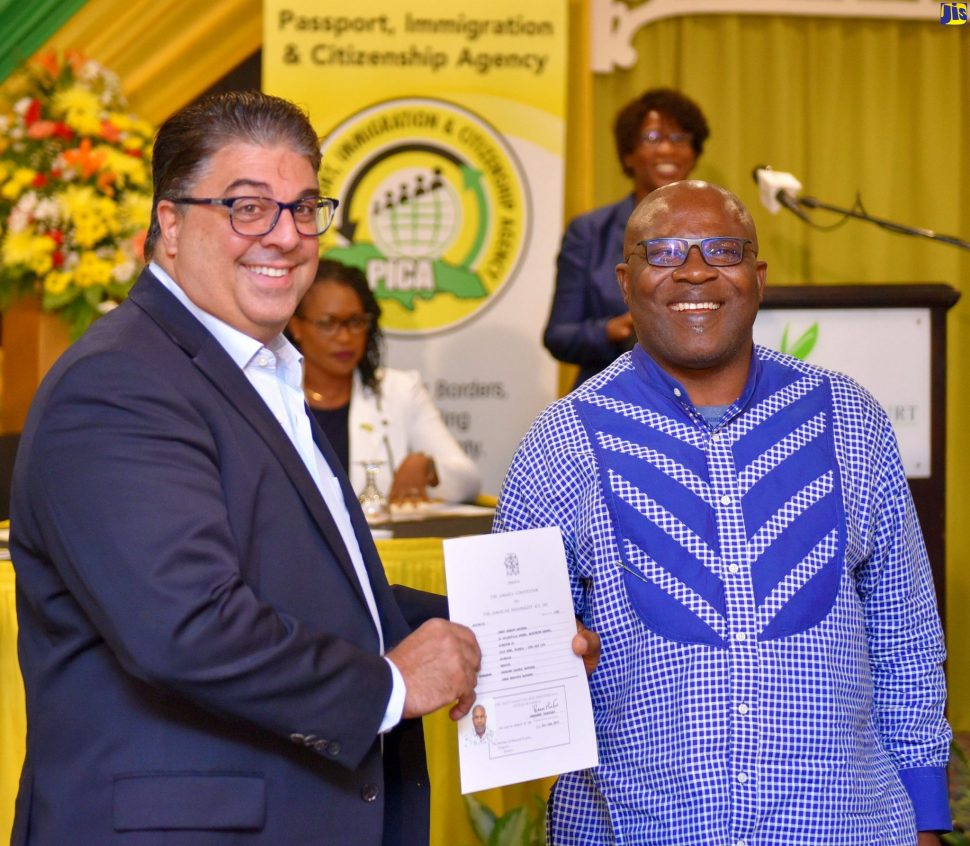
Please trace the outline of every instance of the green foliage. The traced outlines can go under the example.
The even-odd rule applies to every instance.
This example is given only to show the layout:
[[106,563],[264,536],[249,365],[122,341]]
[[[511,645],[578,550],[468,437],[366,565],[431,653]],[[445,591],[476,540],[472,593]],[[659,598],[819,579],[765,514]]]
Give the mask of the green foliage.
[[500,817],[471,794],[464,797],[469,821],[473,830],[482,846],[545,846],[545,821],[546,803],[540,796],[533,796],[533,803],[530,810],[528,806],[520,806],[509,811]]
[[967,834],[967,829],[970,824],[970,759],[955,738],[951,746],[951,754],[949,770],[951,801],[951,807],[954,823],[954,831],[942,837],[942,842],[948,846],[970,846],[970,838]]
[[786,324],[781,341],[780,347],[780,351],[790,355],[801,360],[806,360],[809,355],[816,345],[818,338],[819,327],[816,321],[795,341],[790,346],[788,339],[788,325]]

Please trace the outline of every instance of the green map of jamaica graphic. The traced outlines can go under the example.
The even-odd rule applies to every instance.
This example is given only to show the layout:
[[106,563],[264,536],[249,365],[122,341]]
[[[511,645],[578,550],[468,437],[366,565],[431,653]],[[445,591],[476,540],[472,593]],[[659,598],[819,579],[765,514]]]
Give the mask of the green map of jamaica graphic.
[[322,144],[321,186],[323,193],[341,200],[334,224],[321,240],[321,255],[362,268],[382,308],[382,328],[393,334],[422,334],[455,327],[486,307],[515,275],[523,255],[530,215],[525,178],[512,150],[491,126],[466,110],[444,101],[414,98],[383,102],[352,116],[328,133]]

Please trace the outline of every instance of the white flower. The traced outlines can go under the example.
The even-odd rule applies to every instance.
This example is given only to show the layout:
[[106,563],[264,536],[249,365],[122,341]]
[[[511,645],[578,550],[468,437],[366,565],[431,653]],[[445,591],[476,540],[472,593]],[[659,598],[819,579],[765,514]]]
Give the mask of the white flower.
[[8,220],[9,231],[14,233],[26,231],[30,227],[31,223],[35,216],[34,211],[38,202],[38,198],[36,193],[32,191],[28,191],[23,194],[16,204],[11,210]]
[[119,283],[123,283],[129,281],[134,275],[136,271],[136,266],[134,260],[128,259],[114,266],[112,271],[112,275],[115,281]]
[[57,200],[52,197],[44,197],[39,200],[34,210],[34,218],[52,222],[56,222],[60,220],[60,206]]

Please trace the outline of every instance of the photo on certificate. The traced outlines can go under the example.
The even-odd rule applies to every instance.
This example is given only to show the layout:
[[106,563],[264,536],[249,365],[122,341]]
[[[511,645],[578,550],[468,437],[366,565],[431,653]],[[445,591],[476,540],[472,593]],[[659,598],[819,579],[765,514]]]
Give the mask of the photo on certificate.
[[483,656],[473,708],[458,722],[458,744],[462,794],[596,766],[597,753],[589,688],[582,659],[572,653],[571,642],[576,626],[560,529],[548,528],[444,540],[445,562],[451,620],[468,626],[475,632]]

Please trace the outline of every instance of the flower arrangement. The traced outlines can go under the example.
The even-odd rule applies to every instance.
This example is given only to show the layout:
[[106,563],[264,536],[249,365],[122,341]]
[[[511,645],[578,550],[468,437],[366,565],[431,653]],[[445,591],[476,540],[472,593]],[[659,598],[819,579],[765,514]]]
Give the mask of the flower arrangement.
[[0,101],[8,104],[9,112],[0,114],[0,308],[27,294],[39,295],[43,310],[59,313],[69,324],[75,338],[101,313],[126,296],[142,265],[142,249],[151,211],[150,151],[154,130],[148,123],[128,114],[117,77],[95,62],[70,51],[62,56],[47,54],[30,61],[0,86]]

